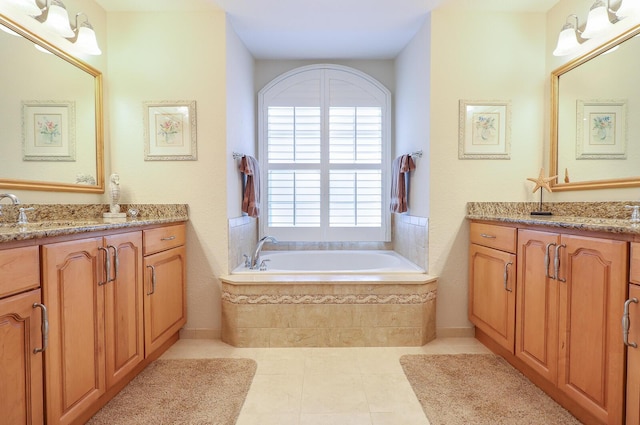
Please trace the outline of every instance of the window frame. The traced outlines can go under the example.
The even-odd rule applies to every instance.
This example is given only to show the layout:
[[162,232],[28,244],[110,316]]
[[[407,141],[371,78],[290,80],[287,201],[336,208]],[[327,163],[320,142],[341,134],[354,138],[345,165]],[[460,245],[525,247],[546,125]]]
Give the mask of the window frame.
[[[263,183],[261,199],[261,216],[259,222],[260,236],[271,235],[283,241],[300,242],[322,242],[391,241],[391,213],[388,207],[390,200],[391,126],[391,93],[384,85],[364,72],[345,66],[330,64],[315,64],[294,69],[277,77],[258,92],[258,148],[261,178]],[[361,107],[372,106],[381,107],[381,118],[382,158],[380,164],[341,164],[329,163],[328,152],[322,152],[320,164],[291,164],[290,167],[280,165],[273,167],[267,162],[268,122],[269,106],[293,106],[298,107],[309,106],[302,102],[294,105],[272,102],[281,92],[306,80],[320,78],[321,138],[321,147],[329,146],[329,106]],[[288,169],[316,169],[321,171],[321,204],[328,207],[321,210],[321,227],[268,227],[268,170]],[[328,176],[330,170],[346,170],[361,170],[372,169],[381,170],[381,227],[329,227],[329,186]],[[338,77],[350,83],[371,96],[370,104],[350,104],[330,105],[329,79]]]

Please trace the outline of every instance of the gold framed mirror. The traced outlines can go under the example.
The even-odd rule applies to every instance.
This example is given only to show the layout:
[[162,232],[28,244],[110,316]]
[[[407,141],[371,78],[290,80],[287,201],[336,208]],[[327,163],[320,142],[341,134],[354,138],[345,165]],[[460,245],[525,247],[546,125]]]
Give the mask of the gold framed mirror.
[[637,88],[637,70],[636,61],[640,61],[640,29],[638,25],[588,53],[569,62],[551,73],[551,96],[550,175],[558,175],[557,181],[551,183],[553,191],[602,189],[640,186],[640,120],[632,119],[640,108],[640,92]]
[[0,13],[0,49],[8,60],[0,69],[0,85],[3,95],[0,99],[0,125],[3,130],[0,136],[0,188],[13,189],[91,193],[104,193],[104,146],[102,80],[101,72],[60,49]]

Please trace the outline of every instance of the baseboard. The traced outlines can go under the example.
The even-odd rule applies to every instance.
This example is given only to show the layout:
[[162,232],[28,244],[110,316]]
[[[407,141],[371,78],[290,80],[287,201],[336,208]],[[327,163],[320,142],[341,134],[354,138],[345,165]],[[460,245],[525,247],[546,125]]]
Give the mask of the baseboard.
[[475,327],[466,327],[464,328],[437,328],[436,330],[437,338],[450,338],[459,337],[457,338],[466,337],[475,337]]
[[179,334],[181,339],[221,339],[221,329],[196,328],[182,328]]

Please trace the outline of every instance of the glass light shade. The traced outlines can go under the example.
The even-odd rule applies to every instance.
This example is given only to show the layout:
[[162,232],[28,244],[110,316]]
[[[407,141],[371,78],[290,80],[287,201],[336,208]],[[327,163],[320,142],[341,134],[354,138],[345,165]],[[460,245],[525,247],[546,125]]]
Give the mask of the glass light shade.
[[607,8],[602,1],[599,0],[594,3],[589,12],[585,29],[582,34],[583,38],[587,39],[596,37],[610,29],[613,25],[609,19]]
[[28,15],[33,17],[41,15],[42,11],[37,5],[35,0],[7,0],[9,7],[18,12],[23,14]]
[[621,3],[619,8],[616,12],[616,16],[620,19],[631,16],[640,16],[640,0],[623,0]]
[[577,39],[576,29],[570,24],[566,24],[563,28],[559,35],[557,45],[553,53],[554,56],[562,56],[570,54],[573,50],[579,46],[580,44]]
[[69,38],[75,35],[70,25],[68,15],[65,7],[63,3],[57,0],[51,0],[50,4],[47,8],[46,18],[43,23],[49,30],[63,37]]
[[86,23],[82,23],[77,29],[77,36],[74,42],[75,47],[81,52],[91,55],[101,55],[101,51],[98,45],[96,35],[93,29],[90,24]]

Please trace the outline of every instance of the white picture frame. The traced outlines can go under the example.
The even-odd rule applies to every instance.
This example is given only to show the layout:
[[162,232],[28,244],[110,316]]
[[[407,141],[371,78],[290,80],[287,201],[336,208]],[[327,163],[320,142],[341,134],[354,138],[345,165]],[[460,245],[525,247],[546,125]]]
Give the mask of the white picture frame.
[[511,102],[499,100],[476,101],[466,100],[459,100],[459,138],[458,155],[459,159],[510,159],[511,125]]
[[580,160],[597,159],[627,159],[627,99],[585,100],[577,99],[576,104],[576,159]]
[[76,154],[75,101],[43,100],[22,101],[22,135],[23,161],[52,161],[71,162],[76,160]]
[[193,160],[197,160],[197,134],[196,101],[149,101],[143,103],[144,137],[145,142],[144,161]]

